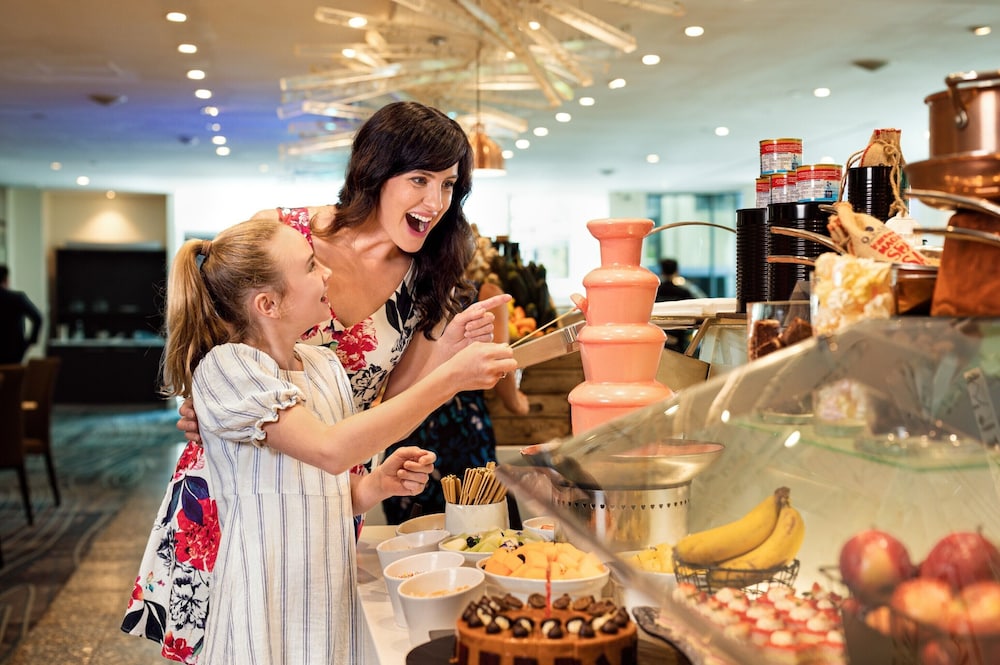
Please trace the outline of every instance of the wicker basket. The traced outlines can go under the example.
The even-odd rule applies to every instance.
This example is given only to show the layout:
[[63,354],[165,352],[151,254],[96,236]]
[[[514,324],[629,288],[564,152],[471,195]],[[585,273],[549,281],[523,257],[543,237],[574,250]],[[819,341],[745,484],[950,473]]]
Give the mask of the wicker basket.
[[781,584],[792,589],[801,564],[797,560],[783,566],[762,570],[734,569],[719,567],[698,566],[676,559],[674,565],[677,582],[691,584],[701,591],[711,594],[722,588],[739,588],[752,595],[761,595],[772,586]]

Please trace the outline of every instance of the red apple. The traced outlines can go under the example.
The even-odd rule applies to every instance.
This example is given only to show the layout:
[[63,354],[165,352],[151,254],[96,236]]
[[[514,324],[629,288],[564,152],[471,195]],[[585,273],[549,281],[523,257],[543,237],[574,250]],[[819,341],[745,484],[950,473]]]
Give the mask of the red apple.
[[894,588],[902,581],[913,577],[915,570],[906,547],[899,540],[884,532],[872,529],[859,532],[845,543],[840,553],[839,565],[842,578],[852,593],[867,604],[880,604],[892,594]]
[[890,604],[893,610],[902,615],[917,622],[945,629],[961,611],[957,597],[947,583],[937,579],[918,577],[901,582],[896,588],[891,597]]
[[972,583],[962,589],[958,597],[960,609],[951,619],[947,630],[958,634],[981,636],[995,636],[1000,640],[1000,582],[990,581]]
[[979,532],[955,532],[941,539],[932,549],[920,567],[920,576],[944,580],[958,590],[977,581],[1000,580],[1000,550]]

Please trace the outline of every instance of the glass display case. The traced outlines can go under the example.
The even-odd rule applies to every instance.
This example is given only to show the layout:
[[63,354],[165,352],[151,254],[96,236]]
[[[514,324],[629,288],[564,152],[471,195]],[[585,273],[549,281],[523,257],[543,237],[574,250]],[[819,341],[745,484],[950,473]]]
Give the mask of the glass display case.
[[802,591],[817,583],[829,588],[842,545],[859,532],[873,528],[890,532],[906,545],[914,562],[920,562],[939,539],[954,531],[981,531],[996,542],[1000,535],[1000,429],[996,418],[1000,402],[1000,321],[904,317],[860,323],[836,334],[809,339],[573,437],[525,448],[519,463],[502,465],[498,472],[519,500],[558,518],[562,537],[601,554],[611,561],[624,585],[651,589],[680,635],[677,643],[703,655],[695,661],[762,662],[747,640],[732,636],[674,597],[671,584],[643,576],[622,564],[622,552],[658,544],[665,534],[682,535],[735,521],[781,486],[787,489],[806,529],[791,579],[778,580]]

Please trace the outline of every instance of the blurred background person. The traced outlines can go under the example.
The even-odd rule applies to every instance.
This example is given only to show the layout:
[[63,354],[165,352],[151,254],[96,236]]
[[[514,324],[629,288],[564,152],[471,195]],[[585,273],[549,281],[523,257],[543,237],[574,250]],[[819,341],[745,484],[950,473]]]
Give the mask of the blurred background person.
[[[0,364],[21,364],[29,347],[37,342],[42,324],[42,314],[25,293],[9,289],[9,267],[0,263],[0,337]],[[26,322],[31,328],[26,334]]]
[[705,293],[693,283],[687,280],[679,274],[679,266],[677,260],[672,258],[662,258],[660,262],[660,283],[657,290],[655,300],[656,302],[671,301],[706,297]]

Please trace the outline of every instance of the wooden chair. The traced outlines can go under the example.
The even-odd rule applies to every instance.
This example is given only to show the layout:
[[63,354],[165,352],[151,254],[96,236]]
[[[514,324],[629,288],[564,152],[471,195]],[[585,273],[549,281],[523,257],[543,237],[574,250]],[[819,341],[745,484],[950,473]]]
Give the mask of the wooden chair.
[[24,424],[22,415],[23,383],[26,371],[24,365],[0,365],[0,429],[0,469],[13,469],[17,471],[23,502],[29,525],[34,524],[25,462],[24,441]]
[[53,461],[51,441],[51,425],[55,386],[60,364],[59,357],[30,358],[27,363],[22,393],[24,422],[24,450],[27,455],[44,455],[48,474],[56,506],[60,505],[61,499]]

